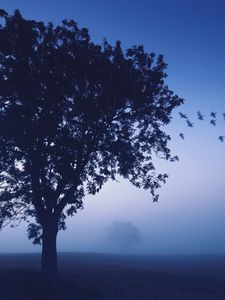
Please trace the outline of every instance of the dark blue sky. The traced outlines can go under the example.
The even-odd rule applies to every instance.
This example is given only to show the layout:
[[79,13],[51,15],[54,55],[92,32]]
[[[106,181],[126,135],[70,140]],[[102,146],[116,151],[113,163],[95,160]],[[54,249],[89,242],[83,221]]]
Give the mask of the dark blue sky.
[[[105,239],[105,228],[115,220],[124,221],[132,221],[140,230],[143,236],[142,243],[132,251],[143,253],[225,253],[225,221],[224,217],[225,207],[225,186],[224,181],[225,145],[218,141],[218,135],[225,135],[225,123],[222,118],[222,112],[225,112],[225,0],[154,0],[116,0],[112,1],[88,0],[78,1],[74,0],[60,1],[0,0],[0,6],[10,13],[17,8],[28,18],[58,23],[64,18],[76,20],[80,26],[89,28],[92,39],[100,44],[105,36],[111,43],[121,39],[124,48],[137,44],[143,44],[147,51],[165,55],[165,59],[168,64],[168,84],[178,95],[186,99],[185,105],[175,113],[172,123],[167,129],[172,138],[171,147],[174,153],[179,155],[181,162],[173,164],[161,161],[156,162],[158,169],[170,174],[168,182],[160,193],[160,204],[153,205],[147,193],[133,188],[124,181],[117,185],[110,183],[105,186],[98,196],[87,198],[85,210],[69,221],[68,231],[59,236],[59,250],[114,251]],[[1,251],[20,251],[37,250],[26,241],[25,228],[22,226],[14,231],[6,230],[1,232]],[[188,129],[178,116],[180,110],[189,114],[196,127]],[[212,110],[217,112],[218,124],[215,128],[209,124],[209,115]],[[196,110],[201,110],[206,117],[204,122],[197,121]],[[183,142],[179,137],[180,131],[186,135]],[[91,228],[95,234],[89,234]]]
[[224,98],[224,91],[221,91],[225,76],[225,62],[224,58],[225,48],[225,1],[221,0],[210,1],[208,0],[171,0],[167,1],[163,0],[154,1],[150,0],[137,0],[129,1],[125,0],[117,1],[88,0],[82,1],[71,0],[63,1],[45,1],[15,0],[13,1],[3,0],[0,5],[11,12],[17,7],[21,10],[25,17],[47,21],[52,20],[55,24],[64,18],[71,18],[76,20],[80,26],[89,28],[92,38],[100,43],[105,36],[110,42],[114,42],[118,39],[122,41],[125,48],[134,44],[144,44],[146,50],[164,54],[169,66],[169,82],[186,97],[190,98],[195,90],[198,94],[200,103],[204,104],[209,101],[214,101],[219,104],[220,100],[220,95],[213,94],[213,88],[220,90],[219,93]]

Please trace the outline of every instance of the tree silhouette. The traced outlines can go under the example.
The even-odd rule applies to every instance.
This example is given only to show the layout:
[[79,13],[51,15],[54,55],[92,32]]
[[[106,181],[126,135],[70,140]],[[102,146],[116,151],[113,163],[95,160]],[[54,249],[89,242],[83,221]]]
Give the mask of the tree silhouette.
[[57,273],[57,261],[56,240],[58,231],[65,228],[65,217],[75,215],[79,209],[83,208],[83,199],[86,194],[94,194],[100,190],[105,182],[110,179],[114,180],[119,175],[129,180],[134,186],[150,190],[155,202],[159,196],[154,192],[166,178],[167,174],[157,174],[152,161],[152,156],[156,155],[173,162],[177,157],[172,157],[166,142],[171,138],[160,128],[170,122],[172,110],[184,101],[174,94],[164,82],[166,65],[161,55],[157,57],[144,51],[143,46],[135,46],[124,52],[119,41],[113,47],[105,40],[102,45],[94,44],[90,39],[87,28],[79,29],[75,21],[64,20],[59,26],[24,19],[17,9],[12,16],[2,12],[3,20],[0,30],[0,104],[1,172],[2,183],[0,205],[3,212],[13,214],[20,209],[22,219],[34,218],[36,222],[28,225],[28,236],[36,243],[42,243],[42,255],[41,270],[45,278],[55,278]]
[[106,234],[107,240],[108,240],[117,246],[124,250],[130,249],[133,245],[138,244],[141,240],[141,235],[138,229],[134,224],[130,222],[114,221],[106,230],[107,236]]

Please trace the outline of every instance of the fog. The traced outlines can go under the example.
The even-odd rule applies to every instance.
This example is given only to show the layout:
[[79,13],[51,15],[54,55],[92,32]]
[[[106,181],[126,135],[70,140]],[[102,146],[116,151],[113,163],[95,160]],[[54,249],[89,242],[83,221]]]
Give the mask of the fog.
[[[158,203],[153,203],[150,193],[134,187],[122,178],[117,178],[119,182],[108,182],[97,195],[84,197],[84,209],[72,218],[67,218],[67,230],[58,234],[58,250],[63,251],[140,254],[225,254],[225,167],[225,144],[218,140],[218,135],[225,135],[225,122],[222,117],[222,112],[225,112],[225,91],[224,87],[225,71],[224,55],[225,49],[225,9],[223,1],[149,1],[120,2],[108,1],[72,1],[63,2],[39,1],[37,6],[34,1],[1,1],[1,7],[10,12],[19,7],[26,17],[48,21],[53,19],[55,23],[64,18],[75,18],[79,25],[89,27],[91,35],[95,41],[101,41],[105,36],[111,41],[121,39],[125,47],[135,44],[144,44],[147,50],[163,53],[168,64],[168,85],[179,95],[186,99],[186,104],[174,113],[171,125],[165,129],[172,137],[170,145],[172,152],[180,158],[179,162],[171,163],[158,159],[154,160],[158,171],[168,173],[169,177],[166,184],[159,190],[160,197]],[[0,252],[40,252],[42,247],[33,245],[26,237],[27,223],[21,223],[17,229],[5,228],[0,232]],[[139,241],[127,247],[120,247],[107,237],[107,228],[112,227],[115,221],[121,224],[132,224],[140,236]],[[188,128],[178,115],[178,111],[187,112],[194,124],[194,128]],[[209,124],[210,111],[216,111],[218,120],[216,128]],[[206,117],[204,122],[197,121],[196,113],[199,109]],[[184,133],[184,141],[179,136],[180,132]],[[126,8],[130,2],[130,11]]]
[[[158,203],[153,203],[149,193],[134,187],[122,178],[117,182],[108,182],[96,196],[86,196],[84,203],[84,209],[72,218],[67,218],[67,230],[58,234],[58,251],[95,252],[135,254],[218,254],[225,253],[225,221],[224,217],[225,205],[224,168],[225,158],[223,154],[224,149],[216,140],[214,144],[213,136],[209,136],[210,142],[203,137],[199,139],[199,145],[191,142],[192,148],[186,148],[187,142],[177,140],[176,153],[180,154],[180,162],[172,163],[158,161],[158,170],[167,171],[170,175],[168,181],[159,191],[160,198]],[[6,228],[0,232],[1,240],[0,252],[33,252],[40,251],[42,247],[32,245],[26,236],[26,224],[21,224],[17,229]],[[130,247],[120,247],[107,238],[107,230],[115,221],[125,223],[129,222],[138,229],[141,239]],[[213,160],[210,150],[202,151],[208,149],[209,143],[215,155]],[[197,131],[192,138],[196,138]]]

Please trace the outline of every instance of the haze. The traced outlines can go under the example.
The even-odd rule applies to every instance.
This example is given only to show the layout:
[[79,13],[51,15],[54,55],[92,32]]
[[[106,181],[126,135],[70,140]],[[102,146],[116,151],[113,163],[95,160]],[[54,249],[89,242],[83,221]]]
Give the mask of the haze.
[[[205,1],[201,0],[195,1],[162,1],[141,0],[127,1],[112,0],[104,1],[54,1],[2,0],[0,6],[11,14],[18,7],[24,17],[57,23],[66,18],[76,20],[80,27],[89,28],[92,39],[100,43],[105,37],[112,43],[120,39],[124,48],[137,44],[143,44],[148,52],[163,53],[168,64],[168,78],[167,82],[171,89],[186,100],[185,105],[175,112],[171,125],[165,129],[172,137],[170,146],[174,154],[179,156],[180,162],[170,163],[158,159],[154,160],[158,170],[169,174],[169,179],[159,192],[160,196],[159,203],[152,203],[151,195],[147,192],[133,187],[123,179],[118,178],[119,182],[108,182],[97,195],[86,197],[83,210],[74,217],[67,219],[67,231],[58,233],[58,251],[103,252],[112,253],[159,254],[225,254],[225,168],[225,144],[218,140],[219,135],[225,135],[225,122],[222,115],[225,110],[225,62],[224,58],[225,48],[225,4],[224,0]],[[6,228],[0,232],[0,252],[39,252],[41,247],[32,245],[26,235],[26,223],[15,229]],[[122,250],[107,239],[107,229],[114,221],[130,222],[139,230],[141,237],[140,241],[131,247]],[[194,124],[194,128],[188,128],[183,120],[179,118],[178,111],[186,112]],[[209,124],[211,111],[217,112],[217,127]],[[198,109],[206,116],[205,122],[197,120]],[[186,134],[183,141],[179,136],[180,132]]]

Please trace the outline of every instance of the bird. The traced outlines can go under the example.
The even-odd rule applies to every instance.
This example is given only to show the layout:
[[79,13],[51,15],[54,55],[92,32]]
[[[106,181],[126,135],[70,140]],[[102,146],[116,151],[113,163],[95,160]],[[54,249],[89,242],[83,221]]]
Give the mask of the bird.
[[211,112],[210,116],[215,119],[216,117],[216,113],[215,112]]
[[198,118],[200,120],[204,120],[204,116],[202,115],[200,111],[197,112]]
[[222,142],[224,142],[225,136],[219,136],[219,138],[218,139]]
[[0,10],[0,17],[6,17],[8,14],[5,10],[1,9]]
[[223,113],[224,121],[225,119],[225,113]]
[[189,127],[193,127],[193,123],[192,123],[188,120],[186,120],[187,126]]
[[210,124],[213,124],[211,125],[216,126],[216,120],[212,119],[210,122]]
[[187,115],[180,112],[179,113],[180,117],[186,119],[187,119]]
[[179,135],[184,141],[184,135],[185,134],[181,133]]

